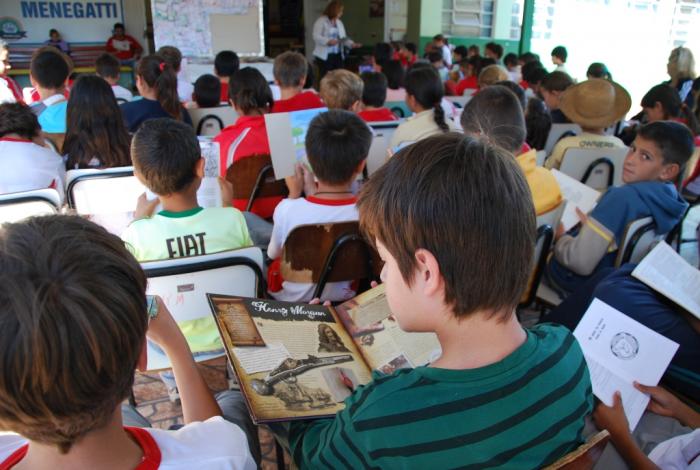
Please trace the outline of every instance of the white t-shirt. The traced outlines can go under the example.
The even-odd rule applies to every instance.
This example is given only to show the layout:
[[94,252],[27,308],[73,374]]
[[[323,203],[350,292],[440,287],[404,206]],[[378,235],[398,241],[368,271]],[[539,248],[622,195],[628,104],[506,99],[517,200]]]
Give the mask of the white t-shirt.
[[119,99],[123,99],[127,101],[131,101],[133,98],[133,94],[127,89],[119,85],[112,85],[112,90],[115,96],[115,98]]
[[61,157],[51,150],[27,140],[8,138],[0,138],[0,194],[49,188],[55,188],[63,198],[65,179],[65,170],[64,163]]
[[[242,430],[236,425],[226,421],[221,417],[214,417],[202,422],[191,423],[176,431],[169,431],[151,428],[142,428],[152,437],[161,453],[159,470],[182,470],[195,468],[206,470],[256,469],[255,463],[250,453],[246,437]],[[0,434],[0,464],[14,452],[29,441],[16,434]]]
[[[391,147],[398,147],[403,142],[409,141],[414,142],[433,135],[438,135],[443,133],[434,120],[433,110],[429,109],[413,115],[400,124],[393,135],[390,143]],[[451,118],[451,114],[445,113],[445,121],[450,131],[458,130],[456,126]]]
[[666,470],[685,469],[696,470],[700,470],[700,458],[698,455],[700,452],[700,429],[697,429],[690,433],[675,437],[660,443],[649,453],[649,458],[658,466]]
[[452,64],[452,55],[451,50],[449,46],[445,44],[441,48],[442,57],[446,67],[450,68]]
[[[282,248],[290,232],[296,227],[302,225],[336,222],[357,221],[359,217],[356,205],[356,197],[342,200],[325,200],[310,196],[306,198],[285,199],[280,202],[275,209],[273,217],[274,225],[267,253],[271,259],[279,258],[282,254]],[[284,281],[282,291],[269,293],[277,300],[295,302],[303,302],[311,300],[315,286],[311,283],[299,283]],[[321,296],[322,300],[341,301],[354,297],[355,293],[350,287],[351,282],[334,282],[327,283]]]

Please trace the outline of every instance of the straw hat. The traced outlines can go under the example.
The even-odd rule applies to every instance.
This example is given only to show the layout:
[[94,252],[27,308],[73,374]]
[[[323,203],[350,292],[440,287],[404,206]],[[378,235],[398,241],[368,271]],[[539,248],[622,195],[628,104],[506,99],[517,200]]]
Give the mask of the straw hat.
[[587,128],[606,128],[624,117],[631,108],[631,99],[629,93],[619,84],[603,79],[590,79],[570,87],[561,95],[559,108],[573,122]]

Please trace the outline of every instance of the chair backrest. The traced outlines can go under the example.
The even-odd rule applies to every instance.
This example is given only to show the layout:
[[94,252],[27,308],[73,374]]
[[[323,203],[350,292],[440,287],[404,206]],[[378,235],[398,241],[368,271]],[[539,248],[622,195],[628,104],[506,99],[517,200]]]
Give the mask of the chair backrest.
[[[202,318],[212,317],[206,294],[211,293],[249,297],[261,297],[265,289],[262,272],[263,266],[263,254],[259,247],[250,247],[235,250],[200,256],[142,263],[142,267],[148,279],[147,293],[161,296],[177,323]],[[164,355],[149,345],[148,356],[148,370],[163,369],[169,366],[167,359]],[[216,352],[220,357],[223,352]],[[211,328],[216,329],[215,323]]]
[[12,222],[16,222],[32,216],[47,215],[58,213],[60,206],[60,196],[55,189],[38,189],[40,190],[25,191],[0,195],[0,223]]
[[603,430],[590,437],[585,443],[544,469],[545,470],[588,470],[593,469],[595,465],[601,456],[610,438],[610,434],[607,430]]
[[459,108],[463,108],[471,99],[472,98],[472,94],[466,94],[462,96],[445,96],[446,99],[451,102],[457,107]]
[[233,124],[239,116],[231,106],[226,105],[212,108],[198,108],[188,109],[191,118],[198,135],[203,136],[215,136],[225,127]]
[[75,209],[78,214],[85,215],[111,232],[120,235],[132,219],[138,197],[147,190],[133,174],[133,167],[117,167],[102,170],[96,169],[90,169],[68,170],[67,175],[67,201],[70,208]]
[[385,107],[390,109],[397,117],[401,118],[405,118],[410,117],[413,113],[408,107],[404,101],[393,101],[391,102],[387,101],[384,105]]
[[619,247],[615,262],[615,267],[619,267],[626,263],[639,263],[653,247],[655,243],[665,239],[667,234],[656,234],[656,224],[652,217],[645,217],[628,223],[623,234],[622,241]]
[[597,190],[605,190],[612,186],[622,186],[622,172],[625,158],[628,152],[626,147],[619,148],[595,149],[568,148],[564,154],[560,168],[561,172],[568,175]]
[[386,162],[387,156],[387,151],[389,148],[392,136],[402,121],[389,121],[385,122],[373,122],[369,123],[374,133],[367,160],[367,169],[369,176],[373,173]]
[[320,296],[327,282],[335,282],[368,279],[377,275],[380,261],[374,249],[367,244],[360,232],[358,222],[351,221],[326,224],[299,225],[291,231],[284,244],[280,268],[282,278],[287,281],[305,283],[313,283],[317,285],[314,297]]
[[246,210],[249,212],[255,199],[259,197],[263,197],[280,196],[284,197],[289,193],[284,180],[276,180],[275,177],[270,155],[254,155],[248,157],[242,158],[236,161],[227,169],[226,178],[233,185],[233,195],[234,199],[244,199],[248,200]]
[[570,135],[579,135],[582,131],[580,126],[576,124],[552,124],[545,146],[545,151],[547,156],[551,155],[553,149],[556,144],[561,138],[565,137],[565,134]]

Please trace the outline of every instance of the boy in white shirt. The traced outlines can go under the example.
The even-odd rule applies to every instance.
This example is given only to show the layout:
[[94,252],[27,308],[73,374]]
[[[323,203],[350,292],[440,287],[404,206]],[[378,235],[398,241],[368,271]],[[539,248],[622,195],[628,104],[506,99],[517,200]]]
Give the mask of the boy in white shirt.
[[117,100],[130,101],[132,100],[133,96],[132,92],[118,84],[120,77],[120,63],[116,57],[108,53],[104,53],[97,58],[95,63],[96,71],[96,75],[102,78],[109,83]]
[[[300,302],[311,300],[315,284],[287,282],[282,279],[279,270],[283,247],[289,233],[299,225],[354,221],[358,220],[356,198],[351,189],[354,181],[364,168],[372,139],[371,133],[364,121],[351,112],[342,110],[331,110],[317,116],[311,121],[306,137],[306,150],[311,169],[317,180],[317,186],[314,194],[301,197],[304,180],[303,171],[297,171],[296,177],[286,179],[290,190],[288,198],[280,202],[273,215],[274,226],[267,254],[273,261],[268,273],[268,287],[272,296],[277,300]],[[323,300],[339,301],[349,299],[355,295],[348,282],[327,283],[321,296]]]

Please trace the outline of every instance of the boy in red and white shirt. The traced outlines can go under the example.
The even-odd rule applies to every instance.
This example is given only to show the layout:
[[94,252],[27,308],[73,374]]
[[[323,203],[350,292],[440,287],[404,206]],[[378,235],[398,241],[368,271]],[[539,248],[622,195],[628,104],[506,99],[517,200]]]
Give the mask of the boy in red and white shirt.
[[[304,179],[302,173],[309,170],[297,171],[297,177],[286,180],[290,190],[289,196],[278,205],[273,215],[274,226],[267,253],[270,258],[274,260],[268,271],[269,292],[276,300],[303,302],[311,300],[315,285],[311,283],[300,283],[284,281],[279,273],[280,261],[284,244],[290,232],[296,227],[302,225],[354,221],[358,220],[355,196],[352,192],[352,184],[364,169],[372,138],[369,128],[360,118],[348,111],[331,110],[318,115],[311,121],[306,138],[307,157],[317,182],[314,195],[301,196]],[[321,296],[323,300],[339,301],[349,299],[355,295],[348,282],[327,283]]]
[[6,42],[0,39],[0,103],[11,102],[22,102],[22,91],[16,82],[11,78],[5,74],[6,70],[10,68],[8,60],[9,52]]
[[284,112],[289,112],[308,109],[312,109],[325,107],[324,103],[316,93],[312,91],[302,91],[307,77],[308,66],[306,58],[300,53],[291,51],[287,51],[276,57],[273,67],[273,74],[275,79],[275,83],[280,87],[281,98],[275,101],[272,110],[273,113]]
[[365,72],[360,75],[364,83],[362,95],[362,101],[363,107],[362,111],[358,112],[358,116],[367,122],[395,121],[399,119],[388,108],[384,107],[387,91],[388,82],[386,76],[379,72]]

